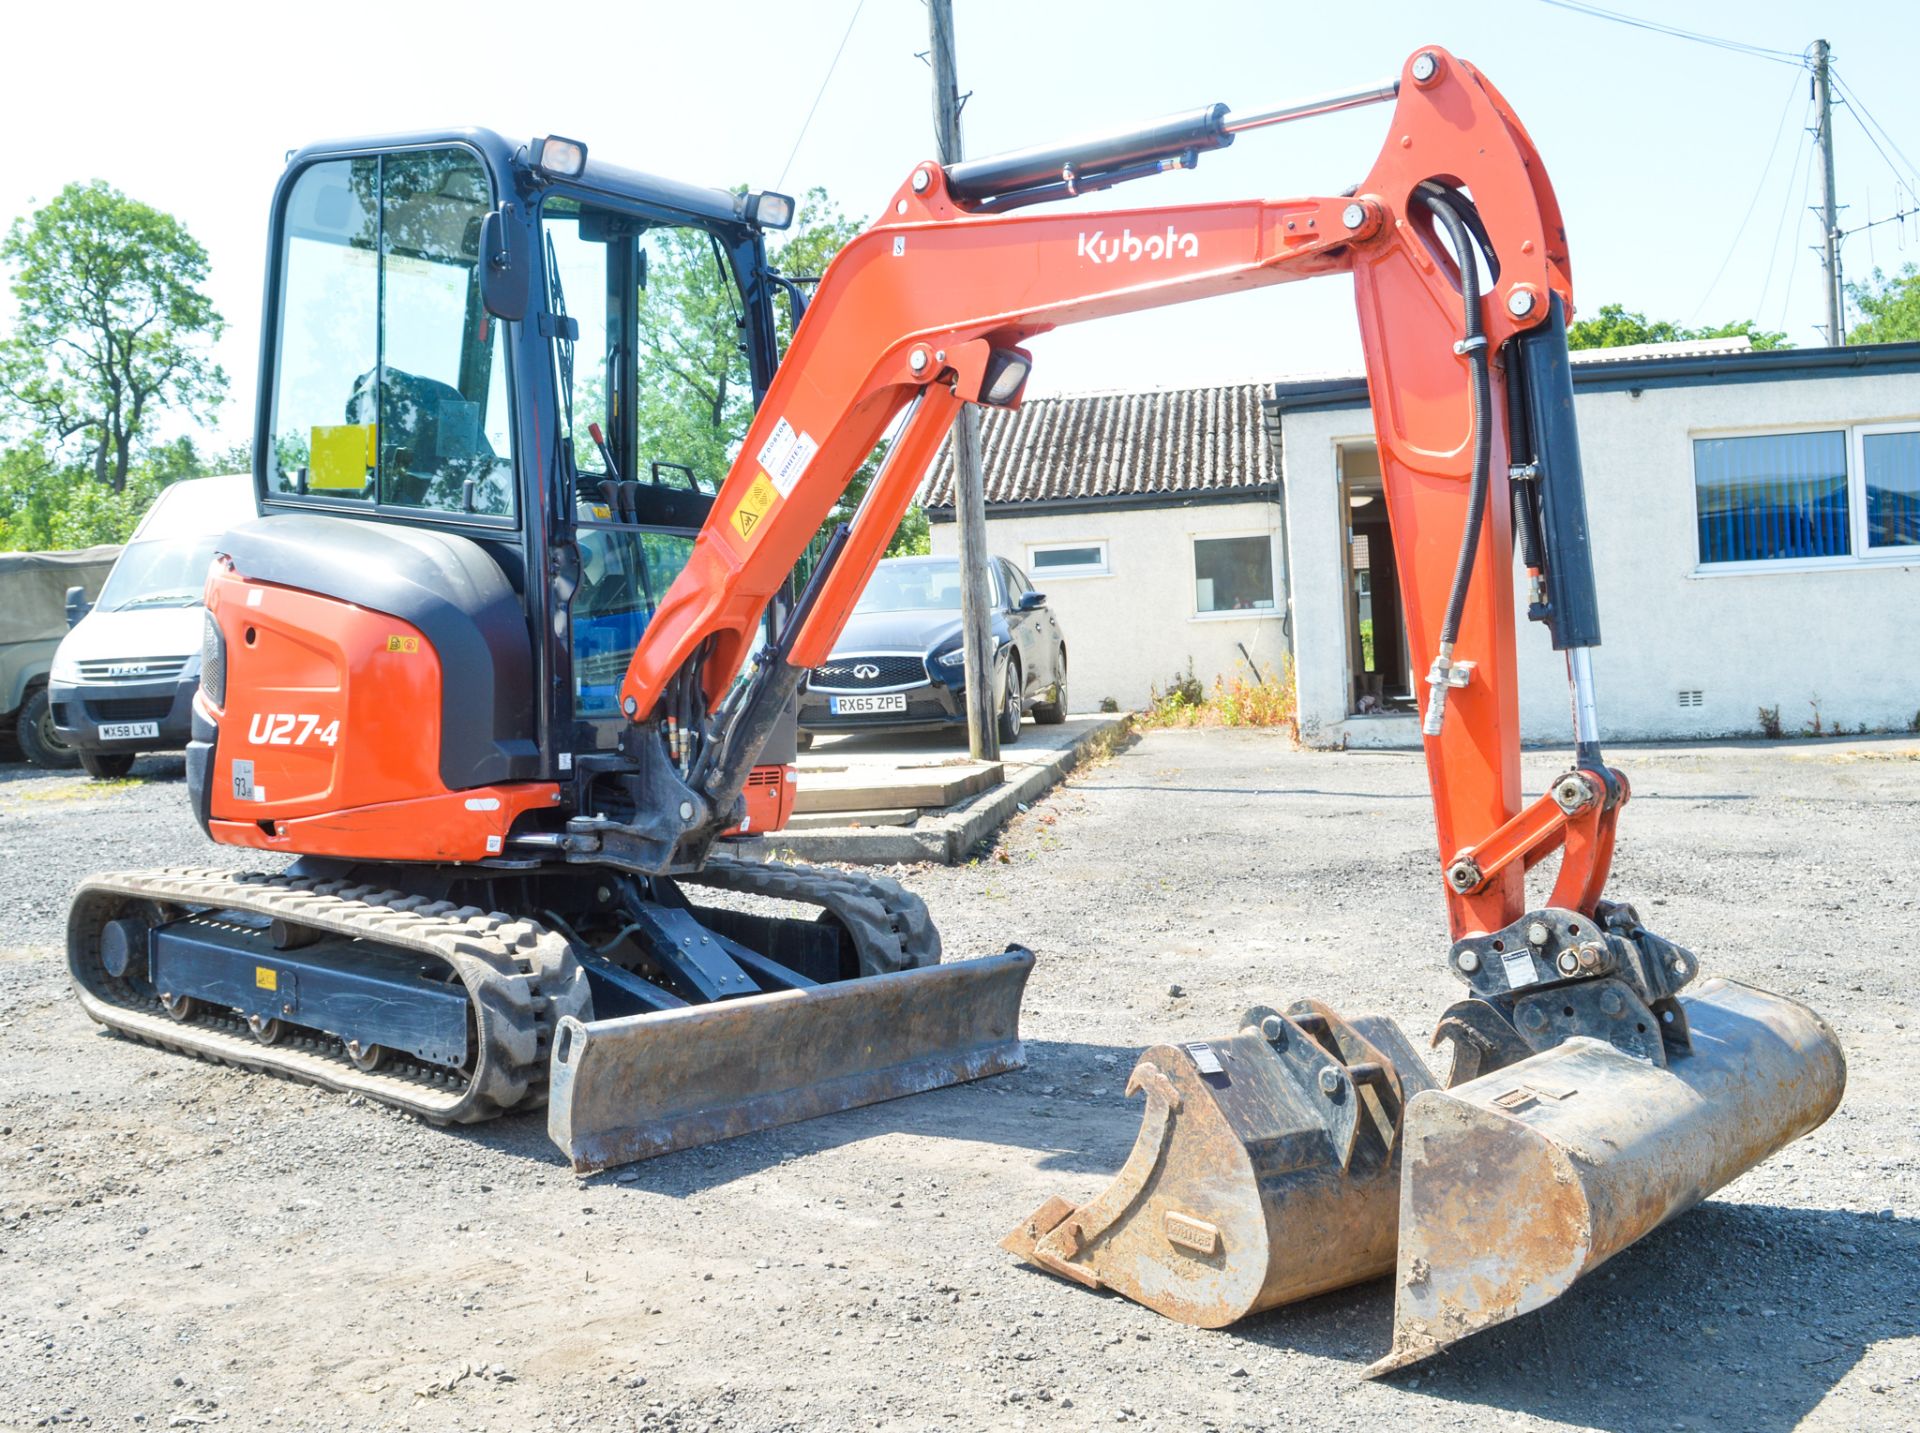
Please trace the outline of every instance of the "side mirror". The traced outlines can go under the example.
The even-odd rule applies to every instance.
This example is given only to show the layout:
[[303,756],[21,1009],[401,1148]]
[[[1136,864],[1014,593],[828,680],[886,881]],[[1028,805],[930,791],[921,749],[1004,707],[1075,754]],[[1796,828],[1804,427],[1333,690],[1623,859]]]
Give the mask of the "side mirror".
[[1046,594],[1033,590],[1028,590],[1019,597],[1016,610],[1023,612],[1034,611],[1046,605]]
[[92,605],[86,598],[84,586],[72,586],[67,589],[65,595],[65,611],[68,628],[74,627],[90,612]]
[[517,231],[517,215],[513,205],[505,203],[485,215],[481,225],[479,278],[482,302],[487,312],[503,320],[517,322],[525,318],[531,298],[533,267],[529,241],[524,233]]

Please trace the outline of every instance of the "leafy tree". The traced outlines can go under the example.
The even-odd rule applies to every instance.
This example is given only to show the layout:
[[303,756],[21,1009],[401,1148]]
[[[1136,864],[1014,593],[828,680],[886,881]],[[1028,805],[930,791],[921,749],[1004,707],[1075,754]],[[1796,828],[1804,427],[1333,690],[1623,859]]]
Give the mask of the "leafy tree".
[[1853,283],[1847,284],[1848,296],[1866,317],[1847,333],[1847,342],[1854,344],[1881,343],[1920,340],[1920,267],[1909,261],[1897,275],[1888,276],[1876,267],[1865,284]]
[[0,453],[0,550],[42,550],[80,548],[96,544],[125,542],[163,486],[188,478],[249,471],[250,451],[243,445],[211,459],[200,454],[189,437],[151,447],[130,470],[124,488],[119,493],[96,481],[83,463],[57,464],[42,445],[32,444]]
[[49,204],[14,221],[0,247],[0,257],[13,267],[18,314],[14,333],[0,343],[0,400],[57,451],[80,450],[95,480],[119,495],[161,409],[184,409],[204,418],[224,397],[227,377],[206,352],[224,324],[201,288],[208,276],[208,254],[178,220],[97,181],[70,184]]
[[[751,386],[741,330],[740,301],[708,237],[695,229],[663,229],[648,234],[649,274],[639,313],[636,413],[642,453],[684,463],[700,475],[725,474],[753,417]],[[844,215],[822,189],[814,188],[801,207],[806,221],[769,248],[771,267],[794,280],[817,280],[840,249],[863,229],[863,224]],[[827,520],[827,527],[850,519],[878,468],[878,452],[856,474]],[[909,513],[889,549],[892,554],[927,550],[926,517],[917,508]],[[791,337],[791,308],[776,302],[777,339],[783,356]],[[584,411],[596,411],[588,384]],[[583,452],[583,461],[600,466]]]
[[1743,320],[1706,328],[1689,328],[1664,320],[1649,320],[1644,314],[1626,311],[1623,304],[1605,304],[1594,317],[1579,320],[1568,327],[1568,340],[1570,349],[1587,349],[1741,336],[1747,336],[1755,349],[1790,347],[1785,333],[1760,329],[1753,320]]

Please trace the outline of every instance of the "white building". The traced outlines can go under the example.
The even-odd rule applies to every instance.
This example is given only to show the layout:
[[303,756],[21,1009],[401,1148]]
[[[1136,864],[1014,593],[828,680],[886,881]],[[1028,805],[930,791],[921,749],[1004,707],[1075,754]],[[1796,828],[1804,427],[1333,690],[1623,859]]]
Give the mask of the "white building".
[[[1906,730],[1920,712],[1920,344],[1757,352],[1714,343],[1576,354],[1575,387],[1604,640],[1594,659],[1604,733],[1624,740],[1754,733],[1768,708],[1790,734],[1809,726]],[[1025,566],[1058,607],[1072,653],[1078,704],[1109,696],[1132,706],[1189,662],[1203,682],[1250,659],[1265,667],[1294,650],[1304,739],[1320,745],[1417,746],[1414,687],[1432,655],[1405,652],[1364,379],[1350,377],[1179,392],[1038,399],[984,423],[990,538],[996,551]],[[1565,741],[1568,722],[1564,666],[1541,625],[1520,622],[1522,732],[1530,740]],[[928,482],[934,551],[955,550],[945,459]]]
[[[1221,388],[1031,399],[1017,411],[987,410],[981,428],[991,548],[1025,569],[1054,607],[1066,637],[1075,706],[1091,708],[1109,696],[1123,707],[1137,707],[1189,668],[1203,681],[1251,662],[1276,671],[1287,651],[1278,475],[1263,416],[1271,384]],[[944,450],[929,478],[926,495],[933,552],[956,552],[949,455]]]

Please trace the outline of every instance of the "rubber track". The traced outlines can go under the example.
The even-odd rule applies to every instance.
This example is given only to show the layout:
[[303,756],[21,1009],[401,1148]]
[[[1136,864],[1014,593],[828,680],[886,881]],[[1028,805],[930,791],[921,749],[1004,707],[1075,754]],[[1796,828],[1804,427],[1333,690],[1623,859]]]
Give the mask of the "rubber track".
[[942,943],[923,900],[889,878],[817,866],[744,860],[725,856],[710,856],[702,871],[676,876],[677,881],[822,907],[842,922],[855,942],[862,975],[873,975],[938,964]]
[[[101,1024],[152,1045],[373,1098],[437,1123],[474,1122],[545,1102],[551,1037],[560,1015],[591,1018],[587,984],[563,938],[533,921],[345,881],[288,880],[264,874],[193,868],[99,875],[84,882],[73,899],[68,928],[68,963],[84,1009]],[[109,920],[158,907],[164,917],[229,910],[282,919],[290,924],[415,952],[444,961],[468,990],[479,1038],[476,1057],[468,1077],[418,1066],[396,1072],[358,1070],[331,1037],[263,1046],[236,1017],[213,1014],[182,1022],[171,1019],[155,996],[109,975],[99,961],[99,932]]]

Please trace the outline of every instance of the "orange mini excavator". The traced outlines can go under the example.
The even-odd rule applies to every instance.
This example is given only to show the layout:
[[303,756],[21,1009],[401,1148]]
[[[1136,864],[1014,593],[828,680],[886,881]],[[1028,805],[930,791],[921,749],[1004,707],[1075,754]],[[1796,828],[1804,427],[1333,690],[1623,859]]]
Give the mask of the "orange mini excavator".
[[[1697,975],[1696,961],[1604,891],[1627,780],[1601,757],[1588,652],[1599,640],[1564,329],[1573,301],[1568,241],[1545,169],[1509,104],[1471,65],[1429,47],[1383,85],[1241,115],[1219,104],[1132,130],[910,173],[875,223],[835,258],[812,297],[770,268],[762,234],[791,220],[786,197],[693,188],[603,165],[558,136],[517,147],[478,130],[319,145],[294,154],[274,200],[255,455],[261,517],[227,535],[211,576],[189,789],[213,839],[299,857],[282,875],[186,871],[100,876],[83,884],[70,915],[70,967],[92,1016],[149,1042],[363,1092],[438,1120],[471,1120],[546,1098],[552,1134],[582,1170],[1012,1067],[1026,951],[943,965],[923,906],[890,881],[723,856],[720,837],[782,819],[794,695],[828,652],[962,404],[1017,405],[1032,361],[1023,344],[1052,327],[1324,274],[1352,277],[1411,647],[1432,660],[1424,727],[1455,973],[1467,989],[1435,1033],[1455,1053],[1444,1089],[1389,1019],[1257,1006],[1226,1040],[1148,1050],[1131,1079],[1147,1101],[1140,1141],[1112,1187],[1085,1204],[1051,1200],[1007,1241],[1038,1266],[1205,1325],[1399,1268],[1394,1367],[1557,1296],[1574,1278],[1827,1117],[1845,1080],[1833,1034],[1791,1000]],[[1113,211],[1038,206],[1191,165],[1251,130],[1374,102],[1394,105],[1374,168],[1345,194]],[[1575,759],[1542,796],[1521,797],[1511,564],[1517,551],[1574,693]],[[795,567],[855,473],[890,433],[883,466],[796,591]],[[814,920],[695,899],[713,889],[817,906]],[[1523,876],[1558,851],[1552,897],[1530,910]],[[797,320],[783,356],[773,315],[782,295]]]

